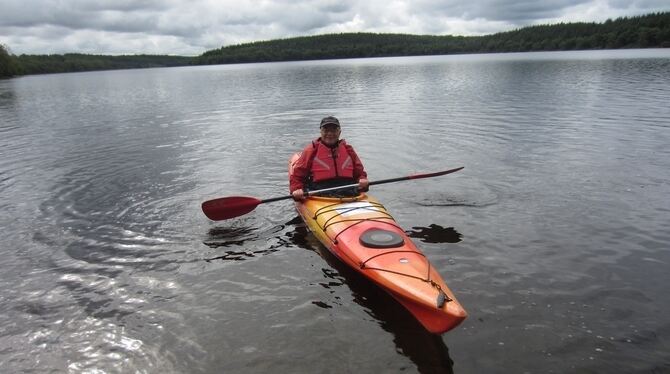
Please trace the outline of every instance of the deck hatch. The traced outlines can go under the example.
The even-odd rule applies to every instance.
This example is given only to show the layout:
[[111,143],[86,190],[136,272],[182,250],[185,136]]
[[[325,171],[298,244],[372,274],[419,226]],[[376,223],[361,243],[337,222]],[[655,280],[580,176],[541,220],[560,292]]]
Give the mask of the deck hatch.
[[361,244],[367,247],[372,248],[393,248],[402,246],[404,244],[404,240],[402,236],[397,233],[388,230],[380,229],[369,229],[362,234],[359,239]]

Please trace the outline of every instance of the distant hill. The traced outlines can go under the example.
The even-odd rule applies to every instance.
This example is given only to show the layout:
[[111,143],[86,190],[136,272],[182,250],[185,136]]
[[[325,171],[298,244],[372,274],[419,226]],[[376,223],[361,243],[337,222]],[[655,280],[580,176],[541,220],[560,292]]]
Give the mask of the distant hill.
[[536,26],[532,26],[512,31],[483,36],[449,36],[360,33],[350,33],[323,35],[265,41],[228,46],[206,52],[194,59],[196,64],[217,64],[301,60],[420,55],[432,55],[476,53],[543,51],[598,49],[641,48],[670,47],[670,12],[634,17],[626,17],[599,23],[574,23]]
[[79,71],[126,69],[180,66],[189,65],[193,61],[192,57],[173,56],[161,55],[126,55],[114,56],[79,54],[65,54],[63,55],[20,55],[17,58],[19,64],[26,74],[55,73]]
[[625,17],[600,23],[566,23],[525,27],[520,29],[483,36],[450,36],[395,34],[355,33],[329,34],[264,41],[228,46],[208,51],[197,57],[142,55],[113,56],[78,54],[50,55],[11,55],[0,44],[0,78],[15,75],[100,70],[196,65],[329,59],[371,57],[507,52],[546,51],[632,48],[670,48],[670,12],[664,12],[632,17]]
[[193,57],[158,55],[127,55],[113,56],[82,54],[22,55],[16,56],[10,55],[4,47],[0,44],[0,78],[18,75],[54,73],[122,69],[165,67],[191,65],[194,61]]

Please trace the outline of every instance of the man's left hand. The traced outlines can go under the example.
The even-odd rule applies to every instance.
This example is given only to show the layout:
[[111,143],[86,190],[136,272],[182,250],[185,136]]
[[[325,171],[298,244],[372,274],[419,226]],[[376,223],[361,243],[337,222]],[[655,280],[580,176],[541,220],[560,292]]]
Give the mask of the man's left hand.
[[360,179],[358,183],[358,187],[359,191],[364,192],[368,192],[369,182],[367,179],[363,178],[361,179]]

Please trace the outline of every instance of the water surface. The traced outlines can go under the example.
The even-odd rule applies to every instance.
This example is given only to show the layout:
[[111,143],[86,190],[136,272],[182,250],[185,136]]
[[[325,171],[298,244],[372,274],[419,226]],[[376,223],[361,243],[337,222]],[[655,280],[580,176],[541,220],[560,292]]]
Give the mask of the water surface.
[[[0,82],[0,223],[3,230],[0,285],[0,371],[257,373],[281,371],[295,373],[330,372],[670,372],[669,270],[670,202],[670,52],[666,50],[610,51],[413,57],[231,65],[27,76]],[[230,221],[211,222],[202,215],[199,204],[206,199],[239,194],[263,198],[287,195],[286,166],[289,156],[317,136],[320,117],[338,115],[343,125],[343,137],[357,149],[372,180],[465,166],[464,170],[445,177],[373,187],[370,193],[384,203],[440,272],[470,315],[463,325],[441,337],[428,334],[395,301],[329,255],[297,219],[290,200],[259,206],[254,212]]]

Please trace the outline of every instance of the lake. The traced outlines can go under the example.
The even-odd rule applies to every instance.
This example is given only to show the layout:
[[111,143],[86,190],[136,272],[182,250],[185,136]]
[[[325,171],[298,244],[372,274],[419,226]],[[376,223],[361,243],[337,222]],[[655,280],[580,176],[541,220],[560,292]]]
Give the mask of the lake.
[[[670,49],[406,57],[208,66],[28,76],[0,81],[0,214],[1,234],[0,372],[369,373],[538,373],[670,372],[670,159]],[[301,224],[290,200],[266,204],[234,220],[211,222],[201,212],[200,203],[211,198],[239,195],[267,198],[288,195],[287,164],[289,157],[318,135],[319,120],[326,115],[336,115],[342,123],[342,136],[357,149],[371,181],[464,166],[464,170],[443,177],[375,186],[369,192],[386,206],[442,275],[470,316],[461,326],[439,337],[426,332],[396,301],[334,259]]]

